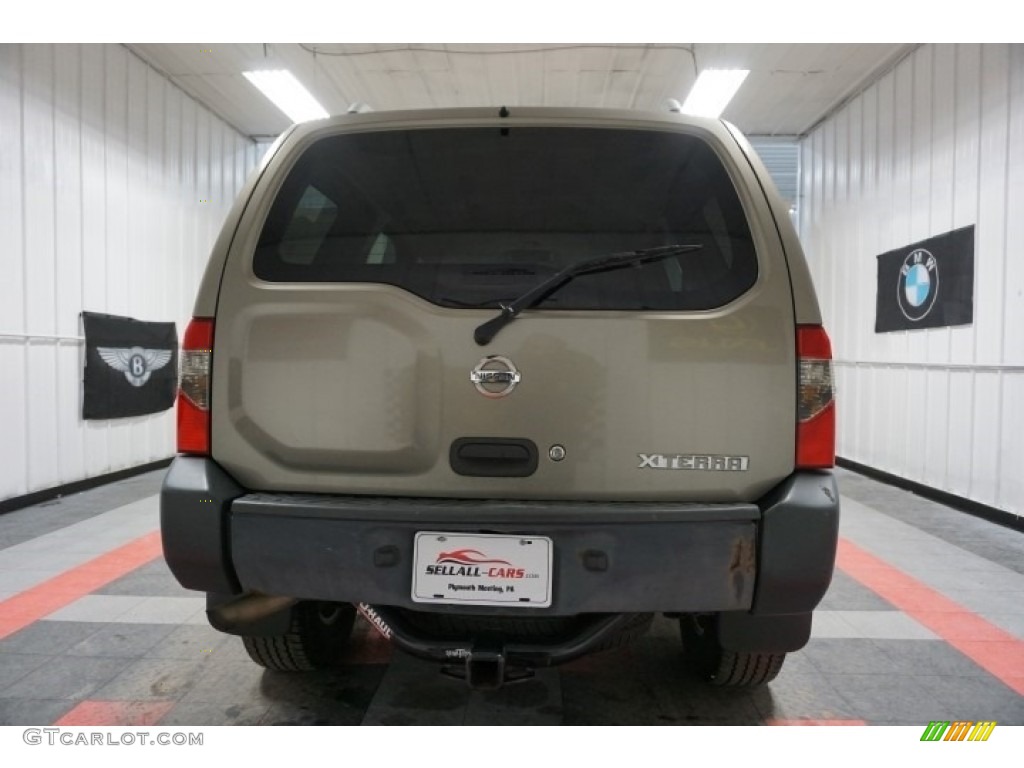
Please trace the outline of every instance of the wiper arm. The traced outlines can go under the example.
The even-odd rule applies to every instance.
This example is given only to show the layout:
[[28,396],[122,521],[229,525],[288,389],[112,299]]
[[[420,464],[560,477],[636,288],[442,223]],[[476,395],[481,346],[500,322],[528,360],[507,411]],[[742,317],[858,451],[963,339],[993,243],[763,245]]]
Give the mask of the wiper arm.
[[650,263],[701,249],[701,244],[688,244],[686,245],[671,245],[612,254],[589,259],[570,265],[537,285],[508,304],[502,304],[500,314],[477,327],[474,332],[474,339],[479,346],[486,346],[501,329],[511,322],[524,310],[534,307],[577,276],[597,273]]

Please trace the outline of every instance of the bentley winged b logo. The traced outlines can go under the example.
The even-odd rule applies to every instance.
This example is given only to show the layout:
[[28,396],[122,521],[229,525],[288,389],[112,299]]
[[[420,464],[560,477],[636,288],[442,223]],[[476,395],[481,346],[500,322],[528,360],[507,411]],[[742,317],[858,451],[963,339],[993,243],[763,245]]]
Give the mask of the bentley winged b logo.
[[97,347],[97,352],[104,362],[114,369],[123,372],[131,385],[137,387],[143,386],[149,379],[153,371],[161,369],[171,360],[172,351],[165,349],[145,349],[140,347],[122,348]]

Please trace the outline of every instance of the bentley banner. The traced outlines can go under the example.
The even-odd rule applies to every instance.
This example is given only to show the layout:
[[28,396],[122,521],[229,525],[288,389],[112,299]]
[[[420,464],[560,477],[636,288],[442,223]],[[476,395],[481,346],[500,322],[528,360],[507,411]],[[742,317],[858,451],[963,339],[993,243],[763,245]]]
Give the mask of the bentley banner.
[[174,404],[177,385],[177,351],[178,343],[175,324],[143,322],[131,318],[83,312],[86,350],[84,380],[83,419],[108,419],[146,414],[166,410]]
[[974,229],[971,225],[905,247],[890,251],[877,257],[876,333],[892,331],[962,325],[973,323]]

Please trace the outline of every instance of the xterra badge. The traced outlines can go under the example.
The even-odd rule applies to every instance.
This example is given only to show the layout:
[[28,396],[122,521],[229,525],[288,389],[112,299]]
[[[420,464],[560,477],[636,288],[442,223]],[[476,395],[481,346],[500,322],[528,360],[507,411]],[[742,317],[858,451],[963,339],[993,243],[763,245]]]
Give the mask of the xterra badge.
[[699,471],[747,471],[749,463],[749,456],[691,455],[678,455],[644,454],[638,454],[640,461],[637,469],[701,470]]
[[500,398],[510,394],[522,378],[520,373],[510,359],[499,355],[492,355],[482,358],[470,375],[470,380],[481,394],[489,398]]

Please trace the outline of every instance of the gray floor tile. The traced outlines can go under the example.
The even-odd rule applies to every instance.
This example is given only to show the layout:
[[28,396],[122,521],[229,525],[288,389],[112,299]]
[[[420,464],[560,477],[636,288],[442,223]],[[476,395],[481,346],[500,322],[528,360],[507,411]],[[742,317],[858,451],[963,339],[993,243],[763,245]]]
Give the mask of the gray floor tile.
[[97,590],[95,594],[110,595],[159,596],[177,597],[194,596],[198,594],[185,589],[178,584],[162,557],[156,560],[145,565]]
[[29,569],[14,571],[0,571],[0,590],[9,593],[15,594],[26,591],[43,583],[57,575],[53,571]]
[[958,588],[944,590],[945,596],[959,604],[981,614],[985,618],[1008,615],[1021,615],[1024,608],[1024,596],[1019,592],[1014,591],[986,590],[981,590],[970,587]]
[[882,675],[899,673],[899,668],[896,662],[884,654],[874,640],[866,639],[842,639],[814,638],[800,653],[807,657],[819,672],[826,674],[875,674]]
[[100,625],[88,622],[37,622],[0,641],[0,655],[7,652],[52,655],[60,654],[91,636],[101,629]]
[[333,704],[326,704],[315,703],[311,704],[281,705],[275,704],[270,707],[260,720],[258,724],[262,726],[353,726],[361,724],[361,714]]
[[[12,532],[8,531],[2,527],[2,523],[0,523],[0,550],[4,549],[15,544],[20,543],[24,540],[22,537],[16,535]],[[0,516],[0,521],[2,521],[4,517]]]
[[842,612],[842,617],[854,630],[854,637],[888,640],[931,640],[938,639],[934,633],[909,616],[899,611],[891,610],[887,611],[854,611]]
[[843,617],[844,612],[835,610],[816,610],[813,616],[811,637],[815,639],[831,639],[852,638],[856,637],[853,628]]
[[245,649],[241,638],[236,636],[222,635],[223,641],[213,652],[219,663],[238,663],[255,664],[250,657]]
[[310,673],[283,673],[268,671],[249,661],[235,663],[222,663],[210,666],[196,683],[181,699],[176,708],[177,712],[213,712],[215,724],[224,718],[237,716],[272,723],[311,724],[356,724],[361,723],[385,670],[364,665]]
[[919,568],[916,572],[916,576],[932,587],[942,592],[951,589],[961,589],[968,588],[973,590],[1014,592],[1020,597],[1024,597],[1024,577],[1000,566],[997,570],[990,570],[965,568],[952,570],[947,566],[932,561],[928,566]]
[[94,527],[88,536],[82,536],[76,525],[20,543],[6,551],[0,551],[0,568],[5,568],[7,563],[15,563],[26,560],[43,563],[56,553],[73,554],[79,562],[84,562],[108,551],[123,542],[123,538],[116,530],[102,533]]
[[261,724],[274,725],[356,725],[362,722],[386,671],[384,665],[362,665],[342,668],[336,671],[322,673],[292,674],[267,672],[263,675],[261,692],[265,700],[272,702],[268,711],[261,720]]
[[0,589],[8,590],[14,588],[11,578],[16,575],[25,578],[30,575],[35,583],[51,578],[91,560],[156,529],[158,525],[158,509],[156,496],[118,508],[106,511],[70,526],[0,550]]
[[954,677],[989,677],[989,673],[951,646],[940,640],[927,641],[909,640],[875,640],[874,645],[883,655],[892,660],[901,674],[949,676]]
[[99,630],[81,642],[68,649],[65,653],[70,656],[82,656],[132,658],[140,657],[173,631],[174,627],[170,625],[149,625],[101,624]]
[[94,595],[90,594],[84,596],[62,608],[57,610],[45,617],[47,622],[93,622],[98,623],[115,622],[128,611],[144,602],[148,598],[132,596],[120,596]]
[[91,518],[110,510],[147,498],[158,493],[166,471],[161,469],[30,507],[0,515],[0,531],[3,535],[2,547],[13,546]]
[[987,614],[987,618],[997,626],[1018,638],[1024,639],[1024,612],[1004,613],[993,612]]
[[[763,721],[755,702],[764,691],[745,689],[732,690],[717,688],[685,674],[677,674],[672,675],[665,690],[658,690],[654,698],[654,706],[646,719],[647,724],[666,724],[670,725],[697,724],[757,725]],[[657,678],[647,677],[647,685],[660,686]]]
[[755,725],[763,720],[754,702],[754,692],[717,689],[695,677],[685,664],[675,625],[663,620],[656,620],[649,635],[628,647],[588,657],[560,668],[563,706],[563,725],[665,725],[710,724]]
[[180,626],[171,629],[170,633],[146,652],[145,658],[154,660],[171,659],[196,662],[212,657],[219,661],[229,655],[226,644],[230,642],[242,645],[238,639],[223,634],[207,626]]
[[926,692],[929,698],[929,708],[941,710],[928,719],[993,720],[1003,725],[1024,725],[1024,698],[992,676],[980,677],[947,677],[921,675],[915,680]]
[[912,675],[859,674],[826,674],[825,678],[848,704],[857,717],[870,721],[912,720],[919,717],[922,724],[936,717],[928,715],[935,705],[925,689],[919,685]]
[[889,516],[911,525],[945,541],[1024,575],[1024,537],[1020,533],[961,511],[931,501],[907,491],[872,480],[849,470],[837,469],[836,473],[841,493]]
[[[192,593],[171,597],[151,596],[143,598],[142,602],[129,608],[125,613],[118,617],[118,622],[127,623],[159,623],[176,625],[187,622],[199,615],[206,624],[205,605],[205,598]],[[101,596],[109,599],[113,596]]]
[[368,725],[463,725],[470,692],[464,682],[442,677],[435,666],[403,654],[396,654],[391,661],[362,722]]
[[209,726],[258,725],[268,714],[270,708],[267,704],[256,703],[208,704],[182,700],[159,722],[160,726]]
[[42,700],[38,699],[6,699],[0,698],[0,726],[31,726],[42,727],[49,726],[71,709],[76,704],[72,701],[61,699]]
[[849,704],[821,674],[798,674],[784,667],[778,678],[762,690],[752,692],[751,698],[763,720],[798,720],[802,719],[825,720],[839,720],[860,719]]
[[72,699],[77,700],[88,698],[120,672],[124,667],[124,660],[105,658],[73,657],[66,656],[57,658],[22,677],[16,682],[0,691],[0,698]]
[[261,692],[265,669],[252,662],[219,662],[204,665],[203,674],[182,698],[182,703],[189,702],[200,704],[264,703]]
[[815,675],[819,675],[820,672],[809,657],[801,649],[787,654],[782,670],[782,674]]
[[49,548],[36,551],[9,550],[5,552],[0,551],[0,572],[10,571],[41,570],[52,571],[56,574],[78,566],[94,557],[104,550],[96,550],[86,553]]
[[892,610],[893,606],[885,600],[852,578],[841,571],[835,570],[830,586],[818,608],[822,610]]
[[91,698],[99,700],[128,700],[133,701],[156,700],[177,700],[190,690],[206,671],[205,666],[206,660],[188,662],[181,660],[158,660],[143,658],[132,661],[127,667],[122,663],[118,674],[92,694]]
[[4,689],[46,663],[52,661],[52,656],[33,654],[7,653],[0,657],[0,690]]
[[499,722],[505,725],[532,726],[547,725],[560,725],[563,719],[562,698],[559,671],[552,669],[538,670],[534,678],[508,685],[496,691],[472,691],[468,699],[463,725],[492,725]]

